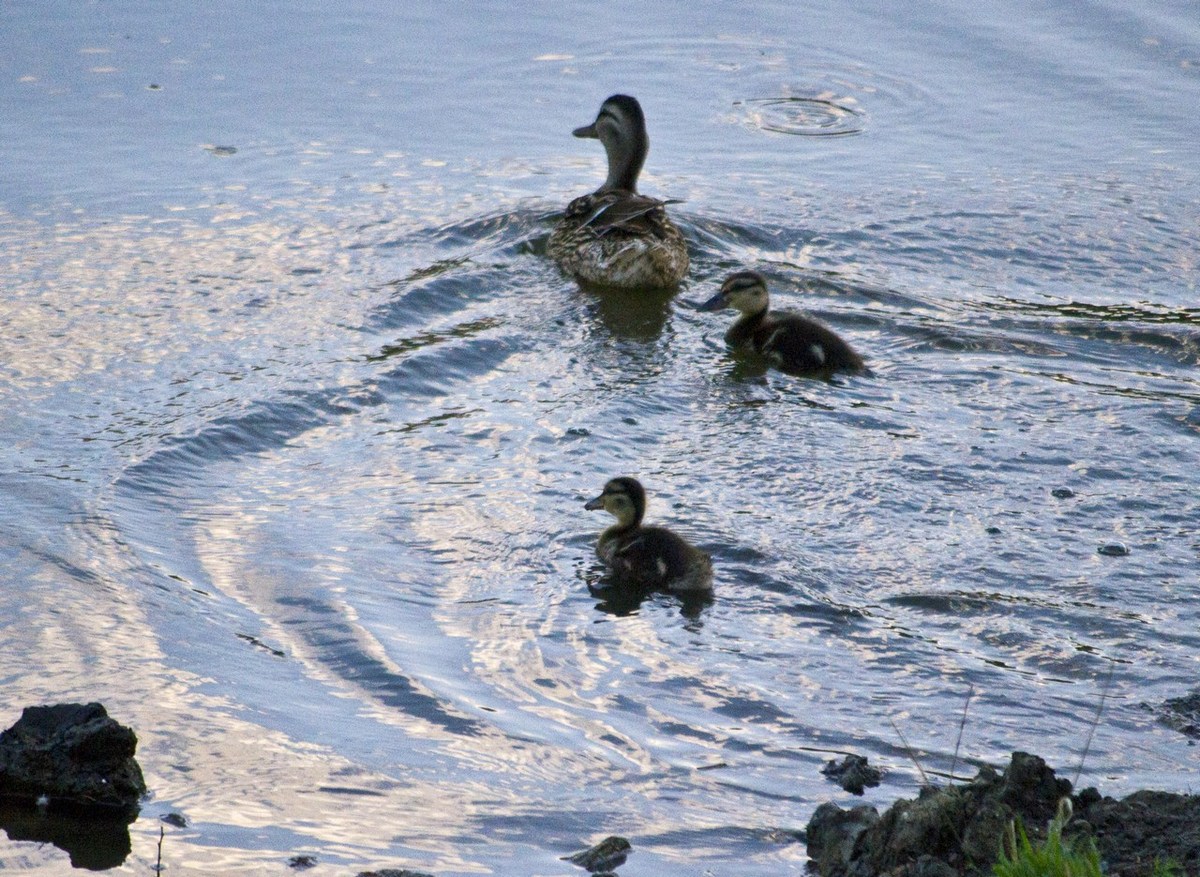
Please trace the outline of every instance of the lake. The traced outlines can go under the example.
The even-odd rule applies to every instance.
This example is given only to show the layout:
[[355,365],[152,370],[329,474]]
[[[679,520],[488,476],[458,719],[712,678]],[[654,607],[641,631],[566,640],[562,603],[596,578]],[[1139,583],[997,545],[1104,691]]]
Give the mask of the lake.
[[[924,771],[940,783],[1033,750],[1065,776],[1117,797],[1142,787],[1197,791],[1197,750],[1149,708],[1194,689],[1200,676],[1200,113],[1200,23],[1194,4],[998,0],[966,5],[929,0],[882,9],[839,4],[412,4],[179,5],[118,0],[101,4],[7,4],[0,18],[0,238],[7,277],[0,294],[0,727],[30,704],[96,700],[135,731],[150,793],[116,873],[153,874],[160,834],[167,874],[284,874],[293,855],[315,856],[314,876],[400,866],[439,875],[583,875],[560,858],[615,833],[634,844],[624,875],[804,874],[803,826],[822,802],[859,803],[820,774],[825,761],[858,752],[886,771],[867,804],[915,795]],[[615,91],[641,99],[652,144],[640,190],[666,198],[691,247],[691,274],[676,296],[582,291],[544,255],[556,215],[605,176],[601,145],[571,137]],[[680,530],[714,557],[712,602],[603,592],[594,541],[609,519],[582,507],[612,475],[636,475],[649,490],[648,520]],[[772,372],[722,342],[732,317],[696,310],[728,274],[748,267],[769,277],[775,305],[813,313],[866,355],[873,373],[821,381]],[[10,837],[0,841],[0,866],[10,872],[71,873],[66,851]]]

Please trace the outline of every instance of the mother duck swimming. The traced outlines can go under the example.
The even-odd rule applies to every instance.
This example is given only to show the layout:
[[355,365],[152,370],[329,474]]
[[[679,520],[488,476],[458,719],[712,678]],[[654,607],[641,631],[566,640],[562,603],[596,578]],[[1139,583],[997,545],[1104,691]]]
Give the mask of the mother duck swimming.
[[637,99],[620,93],[605,100],[593,124],[573,130],[574,137],[599,139],[607,152],[608,177],[596,192],[573,199],[549,240],[548,253],[566,273],[583,282],[594,285],[630,289],[674,288],[687,273],[689,261],[685,239],[663,209],[670,202],[643,196],[637,192],[637,180],[649,147],[644,115]]

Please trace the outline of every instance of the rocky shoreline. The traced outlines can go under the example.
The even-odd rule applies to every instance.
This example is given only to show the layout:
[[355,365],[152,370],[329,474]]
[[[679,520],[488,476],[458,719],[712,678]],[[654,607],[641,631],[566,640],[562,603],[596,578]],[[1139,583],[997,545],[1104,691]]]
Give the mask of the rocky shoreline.
[[923,790],[916,799],[898,801],[881,814],[870,805],[844,809],[830,802],[819,806],[807,826],[806,839],[813,867],[821,877],[943,877],[991,874],[1010,822],[1018,818],[1032,839],[1042,839],[1063,798],[1070,800],[1072,815],[1062,834],[1068,842],[1092,838],[1108,875],[1115,877],[1140,877],[1153,874],[1156,865],[1175,865],[1183,875],[1200,875],[1200,796],[1141,790],[1119,800],[1103,796],[1092,787],[1073,795],[1070,781],[1057,777],[1040,757],[1016,751],[1003,774],[984,766],[970,783]]
[[[821,877],[969,877],[991,874],[1009,827],[1018,819],[1031,839],[1041,839],[1065,798],[1070,805],[1062,836],[1069,842],[1093,842],[1110,877],[1148,877],[1167,864],[1178,874],[1200,877],[1200,796],[1144,790],[1115,801],[1090,787],[1077,793],[1038,756],[1016,751],[1003,773],[985,765],[970,782],[923,789],[916,799],[898,801],[882,813],[870,805],[844,809],[833,802],[819,805],[803,833],[812,869]],[[14,726],[0,734],[0,825],[11,839],[52,843],[69,853],[73,865],[96,870],[120,865],[130,852],[129,824],[137,817],[139,803],[147,790],[135,756],[136,734],[110,718],[102,705],[97,703],[28,707]],[[613,874],[633,851],[628,840],[614,836],[563,860],[594,874]],[[842,763],[831,762],[822,772],[856,794],[880,781],[880,773],[859,756],[848,756]],[[358,877],[431,877],[421,872],[387,868]],[[287,865],[298,872],[318,863],[314,856],[295,856]],[[1196,729],[1195,703],[1190,700],[1185,733]]]

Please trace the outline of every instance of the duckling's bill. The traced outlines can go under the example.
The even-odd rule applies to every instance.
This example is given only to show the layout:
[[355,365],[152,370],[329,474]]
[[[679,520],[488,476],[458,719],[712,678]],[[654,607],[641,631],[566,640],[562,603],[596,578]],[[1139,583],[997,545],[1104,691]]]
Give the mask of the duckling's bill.
[[698,306],[698,310],[703,311],[714,311],[723,309],[728,307],[728,300],[726,299],[724,290],[722,289],[703,303]]

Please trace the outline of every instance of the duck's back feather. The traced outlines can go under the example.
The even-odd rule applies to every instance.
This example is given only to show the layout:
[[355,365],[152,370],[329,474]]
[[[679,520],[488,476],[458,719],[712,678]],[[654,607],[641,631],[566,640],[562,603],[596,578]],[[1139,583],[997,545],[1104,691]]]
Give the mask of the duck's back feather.
[[580,196],[568,204],[564,219],[578,219],[578,226],[589,228],[601,236],[612,230],[620,230],[635,234],[651,234],[661,238],[667,236],[666,228],[670,223],[663,208],[669,203],[678,203],[677,199],[667,200],[656,199],[630,192],[612,191]]
[[769,312],[753,328],[748,340],[755,350],[771,359],[780,368],[802,372],[833,371],[860,372],[864,367],[863,360],[846,342],[830,329],[815,320],[793,312]]
[[597,555],[624,581],[644,587],[664,587],[676,590],[707,590],[711,585],[711,562],[710,557],[667,528],[650,526],[633,528],[604,534],[597,546]]
[[620,190],[609,190],[582,196],[571,201],[563,218],[550,237],[547,251],[566,273],[592,284],[630,288],[667,288],[677,285],[686,274],[689,262],[685,239],[668,217],[664,208],[668,202]]

